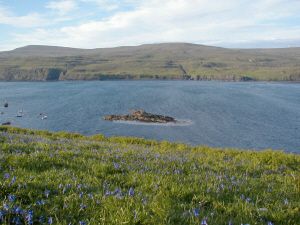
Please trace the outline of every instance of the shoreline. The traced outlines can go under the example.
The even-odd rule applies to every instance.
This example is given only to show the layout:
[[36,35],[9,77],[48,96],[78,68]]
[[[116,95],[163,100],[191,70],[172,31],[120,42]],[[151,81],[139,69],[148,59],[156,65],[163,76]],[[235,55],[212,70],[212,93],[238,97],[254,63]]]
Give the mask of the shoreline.
[[162,81],[170,82],[168,81],[177,82],[207,82],[238,83],[281,83],[296,84],[300,84],[300,79],[299,81],[279,80],[253,80],[249,81],[235,80],[223,80],[219,79],[211,80],[213,79],[203,80],[195,80],[175,79],[111,79],[101,80],[97,79],[91,80],[77,79],[79,80],[0,80],[0,83],[52,83],[56,83],[71,82],[69,83],[76,82],[113,82],[111,81],[120,82],[120,81],[127,82],[135,82],[144,81],[148,82],[152,81],[156,82],[164,82]]
[[[59,130],[60,131],[47,130],[31,128],[20,127],[12,125],[6,126],[0,124],[0,137],[2,132],[14,132],[22,134],[26,134],[35,135],[35,134],[58,135],[63,134],[67,136],[78,137],[82,139],[89,139],[94,137],[101,136],[101,139],[109,141],[117,139],[121,139],[126,142],[132,142],[137,143],[141,142],[142,143],[160,145],[164,143],[168,143],[170,145],[184,145],[191,148],[209,148],[214,149],[218,151],[223,151],[232,150],[238,152],[249,152],[258,153],[266,151],[278,152],[286,154],[300,155],[300,153],[295,150],[292,151],[281,149],[263,148],[259,149],[249,148],[245,148],[234,146],[216,146],[204,144],[197,144],[187,143],[179,141],[175,141],[146,138],[142,137],[134,136],[110,135],[105,136],[104,134],[100,133],[96,133],[89,135],[78,132],[73,131]],[[126,125],[131,124],[124,122],[125,123],[120,122],[113,122]],[[139,125],[138,123],[133,125]],[[147,124],[150,126],[152,125]]]

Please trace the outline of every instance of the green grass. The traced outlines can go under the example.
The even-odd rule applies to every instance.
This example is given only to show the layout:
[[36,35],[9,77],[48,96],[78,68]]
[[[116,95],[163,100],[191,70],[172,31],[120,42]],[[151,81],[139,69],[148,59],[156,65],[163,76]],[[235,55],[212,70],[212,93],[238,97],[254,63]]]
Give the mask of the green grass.
[[209,225],[233,224],[262,224],[291,225],[300,224],[300,178],[300,155],[268,150],[259,152],[230,149],[217,149],[203,146],[193,147],[185,145],[134,138],[119,137],[107,138],[102,135],[88,137],[64,132],[54,133],[43,131],[35,131],[16,128],[0,127],[0,219],[3,224],[13,224],[13,220],[25,224],[32,220],[36,224],[47,224],[51,217],[54,224],[79,224],[81,220],[87,224],[200,224],[204,218]]

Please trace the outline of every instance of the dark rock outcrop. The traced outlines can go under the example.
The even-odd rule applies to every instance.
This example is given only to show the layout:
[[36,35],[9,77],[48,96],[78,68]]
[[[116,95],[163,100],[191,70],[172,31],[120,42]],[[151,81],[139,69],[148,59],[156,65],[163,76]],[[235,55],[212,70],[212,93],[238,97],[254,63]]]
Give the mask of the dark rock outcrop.
[[170,123],[170,122],[174,123],[178,122],[172,117],[166,116],[148,113],[143,110],[136,110],[126,115],[108,115],[104,117],[105,120],[112,121],[136,121],[150,123]]

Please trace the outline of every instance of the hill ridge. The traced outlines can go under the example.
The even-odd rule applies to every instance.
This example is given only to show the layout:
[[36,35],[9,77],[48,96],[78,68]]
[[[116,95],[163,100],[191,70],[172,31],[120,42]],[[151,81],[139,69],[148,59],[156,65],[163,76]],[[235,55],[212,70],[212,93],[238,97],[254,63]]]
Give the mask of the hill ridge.
[[0,80],[87,80],[120,79],[184,79],[207,80],[232,80],[236,81],[255,80],[289,81],[300,81],[300,48],[255,49],[233,49],[179,42],[180,43],[165,43],[145,44],[137,46],[123,46],[108,48],[85,49],[55,46],[35,45],[24,46],[11,51],[0,52]]

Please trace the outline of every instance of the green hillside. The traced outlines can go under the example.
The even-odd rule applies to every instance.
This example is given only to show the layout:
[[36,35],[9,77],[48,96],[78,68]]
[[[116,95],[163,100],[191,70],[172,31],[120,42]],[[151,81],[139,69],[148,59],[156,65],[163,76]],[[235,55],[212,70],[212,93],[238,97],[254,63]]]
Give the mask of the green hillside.
[[229,149],[215,149],[203,146],[193,147],[182,144],[175,144],[132,138],[113,137],[108,139],[100,135],[86,137],[78,134],[46,132],[4,127],[0,127],[0,224],[144,224],[200,224],[219,225],[238,224],[291,225],[300,224],[299,208],[300,204],[300,156],[276,151],[268,150],[260,152]]
[[45,46],[29,46],[6,52],[0,52],[0,80],[90,80],[123,79],[173,79],[218,80],[265,80],[300,81],[300,48],[264,49],[230,49],[183,43],[167,43],[165,44],[155,44],[130,47],[105,48],[101,49],[80,49]]

